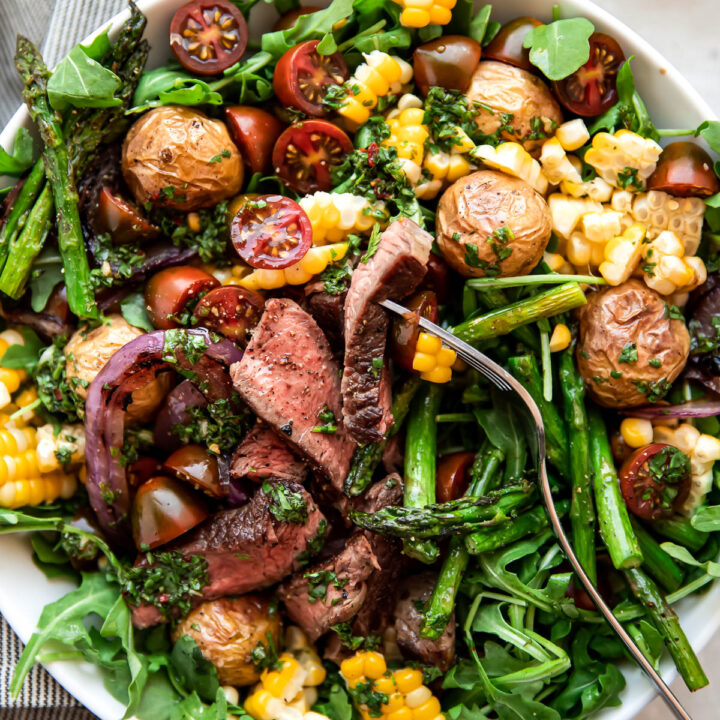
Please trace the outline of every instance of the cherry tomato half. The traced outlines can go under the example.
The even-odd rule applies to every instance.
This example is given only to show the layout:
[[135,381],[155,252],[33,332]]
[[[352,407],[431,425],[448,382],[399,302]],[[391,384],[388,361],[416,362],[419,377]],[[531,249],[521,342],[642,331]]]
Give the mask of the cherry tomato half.
[[413,360],[420,330],[418,320],[420,315],[433,322],[438,322],[438,308],[437,297],[433,291],[427,290],[414,294],[404,305],[414,313],[410,316],[393,318],[390,336],[390,352],[395,362],[401,367],[406,370],[412,371]]
[[115,245],[151,239],[160,235],[160,229],[147,220],[139,209],[116,194],[108,186],[102,188],[98,198],[98,203],[93,224],[98,233],[109,233]]
[[682,141],[672,143],[663,149],[656,168],[647,181],[647,190],[659,190],[675,196],[686,197],[691,196],[708,197],[720,191],[720,183],[714,171],[712,159],[704,149],[694,142]]
[[670,516],[682,505],[689,493],[691,481],[690,459],[676,447],[660,443],[654,443],[637,450],[622,465],[619,475],[621,492],[630,511],[642,519],[651,520]]
[[332,188],[331,171],[332,167],[341,164],[344,158],[353,148],[352,143],[346,133],[328,121],[320,120],[310,120],[294,124],[285,130],[278,139],[273,150],[272,162],[276,173],[285,184],[297,193],[305,194],[321,190],[326,192]]
[[598,115],[609,109],[617,100],[616,78],[618,72],[625,60],[624,53],[616,40],[607,34],[596,32],[590,36],[590,55],[588,61],[574,73],[559,81],[554,82],[554,88],[560,103],[573,113],[583,117],[590,117]]
[[145,289],[145,299],[151,321],[156,328],[164,330],[177,327],[183,323],[178,321],[180,315],[186,311],[188,303],[199,298],[201,294],[219,286],[219,281],[213,276],[201,269],[193,266],[177,266],[162,270],[151,277]]
[[259,322],[264,306],[264,300],[260,295],[244,288],[228,286],[214,289],[207,293],[197,304],[194,311],[194,316],[199,324],[223,335],[244,345],[248,340],[249,332]]
[[229,0],[193,0],[177,9],[170,26],[170,46],[179,63],[186,69],[196,74],[204,76],[219,74],[239,61],[243,54],[247,45],[248,33],[247,24],[241,11]]
[[225,108],[225,117],[231,136],[241,152],[243,158],[253,173],[258,172],[268,173],[271,169],[271,158],[273,145],[283,130],[283,124],[272,114],[259,108],[248,106],[234,106]]
[[311,116],[320,117],[327,114],[330,109],[321,102],[329,85],[341,85],[349,76],[348,68],[342,53],[338,52],[328,55],[322,55],[317,52],[318,40],[304,41],[285,52],[278,62],[273,75],[273,83],[276,95],[283,105],[295,108]]
[[456,452],[442,457],[438,463],[436,473],[436,493],[438,502],[448,502],[460,498],[466,491],[469,483],[468,470],[472,464],[476,453],[468,452]]
[[177,479],[161,476],[150,479],[138,489],[134,501],[131,519],[134,539],[137,547],[141,549],[148,547],[152,549],[170,542],[199,524],[208,517],[209,511],[202,496]]
[[455,35],[439,37],[420,46],[413,53],[413,65],[415,81],[422,94],[426,96],[430,87],[437,86],[450,90],[467,91],[473,73],[476,69],[482,53],[481,45],[471,38]]
[[231,240],[239,256],[252,267],[263,269],[283,269],[295,264],[306,254],[312,243],[312,227],[306,212],[292,199],[278,195],[262,195],[244,203],[231,222]]
[[273,31],[278,31],[290,29],[296,25],[299,17],[317,12],[324,8],[317,6],[302,6],[289,11],[281,16],[275,23],[273,27]]
[[147,456],[142,456],[127,466],[127,475],[129,483],[133,487],[137,487],[143,484],[160,472],[160,463],[154,458]]
[[535,18],[525,16],[516,18],[503,25],[493,39],[483,50],[484,58],[506,63],[530,71],[537,69],[529,61],[529,49],[523,47],[524,40],[528,32],[543,23]]
[[164,471],[194,486],[196,490],[200,490],[213,497],[218,498],[224,497],[226,493],[220,483],[220,479],[217,460],[205,447],[195,444],[191,444],[182,447],[171,454],[163,464]]

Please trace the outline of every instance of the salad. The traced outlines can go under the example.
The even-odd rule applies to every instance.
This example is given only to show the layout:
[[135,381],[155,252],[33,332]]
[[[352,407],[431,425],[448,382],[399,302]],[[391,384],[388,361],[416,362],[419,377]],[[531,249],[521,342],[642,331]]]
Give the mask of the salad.
[[[35,564],[50,577],[71,577],[77,588],[45,607],[10,684],[16,694],[34,662],[78,658],[101,667],[108,690],[139,720],[369,720],[581,720],[620,703],[625,652],[573,575],[549,525],[524,424],[493,387],[418,323],[428,318],[497,360],[527,388],[542,412],[555,502],[586,572],[653,665],[668,653],[691,691],[709,682],[672,606],[707,589],[720,572],[720,167],[706,151],[720,152],[720,122],[694,128],[657,128],[635,88],[631,61],[614,38],[557,9],[549,22],[524,16],[500,26],[488,5],[475,12],[471,0],[334,0],[326,9],[279,0],[274,30],[250,39],[246,22],[257,0],[194,0],[178,6],[168,31],[168,65],[147,70],[146,18],[135,4],[113,40],[106,31],[76,48],[50,73],[33,43],[19,37],[16,61],[40,143],[21,128],[11,151],[0,151],[0,174],[19,179],[5,190],[0,236],[0,440],[0,533],[27,532]],[[379,301],[402,302],[408,313],[391,317]]]

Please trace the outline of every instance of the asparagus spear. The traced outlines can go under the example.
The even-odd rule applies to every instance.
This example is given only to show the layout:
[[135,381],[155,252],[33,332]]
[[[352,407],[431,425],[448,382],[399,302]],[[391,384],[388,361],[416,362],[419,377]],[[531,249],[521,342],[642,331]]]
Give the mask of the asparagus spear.
[[592,494],[592,475],[588,431],[588,420],[585,405],[585,391],[582,379],[575,368],[574,343],[561,354],[559,372],[565,411],[565,418],[569,440],[569,468],[572,485],[572,497],[570,514],[574,549],[580,562],[593,583],[597,581],[595,547],[595,519]]
[[[436,640],[442,635],[450,620],[461,581],[468,563],[469,555],[465,545],[465,538],[453,537],[436,582],[423,614],[423,619],[420,630],[420,636]],[[494,482],[499,466],[503,459],[503,454],[486,441],[477,456],[471,470],[471,481],[465,497],[475,497],[483,495],[489,491]]]
[[[369,486],[374,473],[380,462],[387,443],[387,438],[379,442],[358,446],[354,454],[349,472],[344,484],[344,491],[347,496],[352,497],[359,495]],[[411,402],[421,383],[419,376],[411,374],[394,396],[392,406],[393,424],[388,434],[388,439],[398,433],[409,411]]]
[[[404,501],[405,509],[422,508],[435,502],[435,483],[437,428],[435,417],[439,410],[442,393],[442,386],[432,383],[425,383],[413,400],[409,413],[405,444]],[[439,557],[439,547],[432,540],[422,541],[409,535],[403,544],[405,554],[429,565]]]
[[631,516],[631,523],[643,555],[643,567],[667,592],[674,592],[681,586],[684,578],[684,573],[670,555],[663,550],[659,543]]
[[[470,554],[477,555],[502,548],[529,535],[538,533],[549,526],[549,519],[543,506],[539,505],[515,517],[513,522],[503,524],[496,527],[485,528],[465,537],[466,548]],[[568,513],[571,503],[565,499],[556,503],[556,510],[561,517]]]
[[643,555],[637,538],[632,528],[626,504],[622,496],[604,421],[598,409],[593,407],[589,412],[590,445],[594,478],[593,482],[600,534],[616,569],[639,567],[643,560]]
[[529,355],[508,358],[509,371],[518,379],[533,398],[541,412],[544,421],[546,437],[546,451],[549,462],[564,476],[568,476],[568,442],[564,424],[554,404],[544,398],[540,372],[534,357]]
[[15,59],[15,63],[25,83],[23,96],[33,119],[38,127],[44,144],[43,158],[46,175],[54,197],[58,230],[58,243],[63,262],[69,308],[77,315],[83,317],[97,317],[97,309],[90,282],[90,272],[81,227],[78,206],[78,197],[68,162],[68,156],[62,133],[59,115],[50,108],[47,95],[47,84],[50,74],[37,49],[29,40],[19,35]]
[[677,616],[655,584],[640,568],[630,568],[625,571],[625,576],[633,593],[644,607],[647,615],[657,630],[661,634],[678,670],[685,681],[688,688],[692,691],[702,688],[708,684],[708,680],[679,622]]
[[490,338],[506,334],[517,328],[545,317],[549,317],[578,307],[586,303],[585,295],[577,283],[569,282],[552,289],[464,322],[454,328],[454,335],[471,344]]
[[468,497],[450,502],[419,507],[387,507],[374,513],[368,513],[352,510],[350,514],[351,520],[360,527],[380,534],[400,537],[406,539],[433,539],[465,534],[483,527],[498,525],[506,521],[519,509],[527,504],[533,497],[534,486],[526,483],[512,483],[481,497],[473,498]]
[[690,523],[689,519],[682,516],[677,515],[669,518],[663,518],[652,521],[652,530],[666,538],[682,545],[695,552],[699,551],[708,539],[708,534],[695,529]]
[[[493,310],[507,307],[510,303],[506,295],[502,290],[496,289],[491,289],[478,292],[473,291],[478,303],[488,310]],[[520,326],[511,332],[515,338],[533,350],[539,350],[539,341],[535,332],[531,327],[525,326]],[[465,286],[469,291],[472,287],[466,282]]]
[[24,226],[31,209],[43,186],[45,175],[44,164],[40,158],[35,164],[26,179],[5,221],[0,229],[0,269],[4,266],[11,245]]

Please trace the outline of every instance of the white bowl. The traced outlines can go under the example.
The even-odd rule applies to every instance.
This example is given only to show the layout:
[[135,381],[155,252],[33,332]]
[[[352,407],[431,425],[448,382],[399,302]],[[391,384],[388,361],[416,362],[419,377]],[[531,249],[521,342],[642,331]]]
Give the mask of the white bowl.
[[[632,64],[638,90],[645,101],[657,128],[694,127],[704,120],[717,119],[711,109],[659,52],[628,27],[588,0],[561,0],[562,17],[583,16],[592,21],[596,29],[613,35],[620,43],[627,57],[636,56]],[[58,598],[74,587],[66,581],[49,579],[32,563],[30,545],[25,537],[11,535],[0,537],[0,611],[23,641],[27,643],[44,605]],[[48,663],[46,667],[59,683],[102,720],[120,720],[124,709],[104,688],[101,675],[97,669],[85,662],[64,661]],[[716,585],[702,597],[685,599],[677,607],[684,628],[694,648],[700,651],[720,625],[720,586]],[[179,0],[140,0],[139,5],[148,18],[147,38],[153,48],[148,62],[151,68],[165,64],[170,56],[167,34],[171,17],[179,5]],[[653,690],[638,668],[628,665],[623,668],[628,684],[622,695],[622,706],[602,712],[597,720],[631,720],[653,697]],[[504,0],[493,7],[493,19],[504,21],[520,15],[530,15],[549,21],[555,0]],[[250,34],[254,39],[273,24],[274,10],[262,1],[254,8]],[[26,110],[23,106],[17,111],[0,136],[0,144],[9,149],[18,127],[32,125]],[[676,674],[671,662],[663,663],[663,676],[669,683]],[[113,18],[112,27],[115,31],[129,15],[126,10]]]

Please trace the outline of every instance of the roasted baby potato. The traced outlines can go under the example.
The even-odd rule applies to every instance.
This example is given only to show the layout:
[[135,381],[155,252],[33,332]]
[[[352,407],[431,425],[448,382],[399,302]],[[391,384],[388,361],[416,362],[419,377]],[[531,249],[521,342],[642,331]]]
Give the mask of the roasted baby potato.
[[601,405],[614,408],[639,406],[661,399],[684,367],[689,353],[689,334],[683,321],[671,318],[668,307],[661,296],[636,279],[632,279],[616,287],[609,287],[588,296],[588,303],[581,308],[577,357],[578,367],[594,400]]
[[243,182],[243,164],[241,156],[224,123],[209,118],[202,113],[190,108],[177,106],[165,106],[147,112],[130,128],[123,144],[122,159],[122,170],[124,178],[140,205],[150,202],[159,207],[189,210],[212,206],[238,193]]
[[216,666],[220,683],[235,686],[246,686],[254,683],[260,678],[252,661],[251,653],[259,644],[268,645],[268,632],[277,648],[280,625],[277,613],[271,606],[267,598],[253,593],[239,597],[206,601],[191,611],[173,630],[174,641],[186,634],[196,642],[203,655]]
[[545,200],[526,182],[493,170],[481,170],[458,180],[445,191],[439,202],[436,218],[437,242],[448,264],[465,277],[503,276],[523,275],[530,272],[540,260],[551,235],[551,217]]
[[476,121],[481,131],[489,135],[495,133],[502,125],[505,129],[500,133],[503,139],[522,143],[526,150],[532,154],[536,154],[545,140],[554,135],[555,127],[563,121],[562,111],[547,85],[538,77],[523,69],[492,60],[480,61],[472,77],[467,96],[469,100],[491,109],[480,108]]

